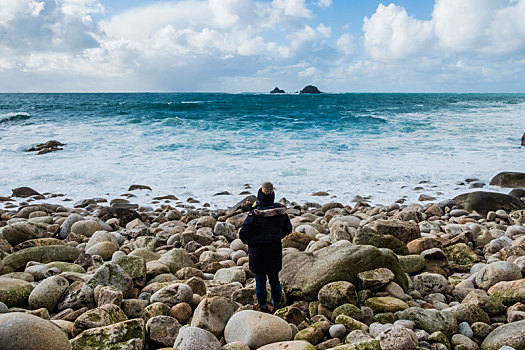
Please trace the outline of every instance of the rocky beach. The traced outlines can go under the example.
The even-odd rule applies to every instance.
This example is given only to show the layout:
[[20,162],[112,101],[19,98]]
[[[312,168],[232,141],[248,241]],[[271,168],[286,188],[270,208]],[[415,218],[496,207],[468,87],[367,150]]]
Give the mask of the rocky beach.
[[281,199],[293,224],[293,232],[283,239],[283,268],[280,274],[286,303],[272,314],[255,311],[255,283],[248,265],[247,247],[238,239],[238,232],[255,199],[253,194],[227,209],[197,208],[178,202],[173,194],[157,199],[154,207],[140,206],[123,197],[107,201],[95,198],[59,205],[44,202],[53,195],[43,195],[27,187],[15,189],[11,197],[1,197],[4,202],[24,198],[0,211],[0,349],[167,349],[190,350],[204,349],[271,350],[350,349],[525,350],[525,173],[501,173],[490,184],[509,188],[510,194],[473,190],[446,201],[409,204],[371,205],[364,201],[351,204],[335,202],[300,204]]

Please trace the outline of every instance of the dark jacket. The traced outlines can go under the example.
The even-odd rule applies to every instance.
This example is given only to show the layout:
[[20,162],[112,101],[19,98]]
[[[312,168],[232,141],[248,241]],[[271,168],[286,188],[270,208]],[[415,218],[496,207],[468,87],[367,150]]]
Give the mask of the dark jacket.
[[242,226],[239,235],[244,244],[248,244],[249,262],[250,270],[254,273],[272,273],[280,271],[282,267],[282,249],[281,240],[292,231],[292,226],[285,208],[278,204],[258,201],[257,206],[249,213]]

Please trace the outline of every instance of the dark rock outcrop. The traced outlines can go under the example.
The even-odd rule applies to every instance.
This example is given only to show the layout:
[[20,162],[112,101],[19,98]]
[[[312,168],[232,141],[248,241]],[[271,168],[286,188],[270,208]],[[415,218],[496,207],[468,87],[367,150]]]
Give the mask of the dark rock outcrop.
[[519,198],[525,197],[525,189],[512,189],[508,194],[508,195],[513,196]]
[[141,190],[152,190],[150,186],[145,185],[141,185],[135,184],[129,187],[128,191]]
[[277,87],[276,87],[269,93],[274,94],[284,94],[285,92],[284,90],[280,89]]
[[458,196],[453,199],[455,205],[469,211],[474,211],[474,210],[480,214],[485,215],[490,211],[495,211],[501,209],[508,211],[523,209],[525,208],[525,204],[516,197],[494,192],[477,191],[477,192],[466,193]]
[[66,145],[56,140],[51,140],[41,144],[39,144],[26,150],[26,152],[37,152],[38,155],[44,154],[64,149],[60,146],[62,146]]
[[492,185],[509,188],[525,188],[525,173],[519,172],[502,172],[498,174],[491,180],[490,185]]
[[525,146],[525,133],[524,133],[521,139],[521,145],[524,146]]
[[33,196],[41,196],[41,194],[33,189],[28,187],[20,187],[12,190],[12,197],[21,197],[23,198]]
[[309,85],[305,87],[300,91],[300,93],[305,94],[320,94],[322,93],[317,87],[312,85]]

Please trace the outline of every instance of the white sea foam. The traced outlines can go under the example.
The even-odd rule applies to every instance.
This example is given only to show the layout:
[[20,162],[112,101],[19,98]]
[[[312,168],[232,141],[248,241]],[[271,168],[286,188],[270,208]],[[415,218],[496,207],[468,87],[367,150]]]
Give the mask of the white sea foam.
[[[228,207],[245,196],[239,194],[247,183],[252,185],[252,193],[264,181],[274,181],[278,196],[291,200],[323,202],[335,200],[348,204],[355,195],[370,195],[372,203],[389,204],[403,196],[414,202],[422,192],[442,200],[470,190],[454,183],[472,177],[486,183],[499,171],[524,171],[525,149],[519,146],[525,112],[525,104],[496,104],[461,111],[439,110],[435,112],[409,113],[400,118],[395,115],[376,115],[388,122],[364,132],[353,132],[334,126],[330,133],[316,127],[306,130],[260,130],[253,132],[248,128],[222,130],[220,125],[206,120],[190,121],[174,116],[177,124],[167,131],[166,120],[133,124],[125,120],[101,119],[51,120],[44,127],[40,124],[0,127],[0,177],[0,195],[9,195],[12,187],[29,186],[41,192],[62,193],[75,200],[96,197],[115,197],[125,193],[131,184],[144,184],[152,187],[153,191],[135,191],[138,197],[131,200],[147,205],[153,196],[173,194],[185,201],[189,196],[210,203],[215,207]],[[37,155],[20,151],[50,139],[56,139],[66,144],[63,151],[41,155]],[[311,197],[316,191],[327,191],[334,197]],[[218,192],[227,190],[233,196],[213,196]],[[485,187],[485,189],[507,192],[504,188]],[[413,190],[420,185],[424,190]]]

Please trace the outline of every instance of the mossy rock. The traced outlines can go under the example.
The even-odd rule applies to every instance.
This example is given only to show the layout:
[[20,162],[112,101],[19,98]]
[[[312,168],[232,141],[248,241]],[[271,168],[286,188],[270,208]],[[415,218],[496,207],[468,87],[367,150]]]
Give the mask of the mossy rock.
[[451,345],[449,340],[446,335],[442,332],[441,331],[438,331],[431,333],[428,338],[428,341],[431,343],[438,343],[443,344],[449,349],[451,349]]
[[57,268],[64,272],[82,273],[86,273],[85,269],[81,266],[77,264],[65,262],[64,262],[57,261],[46,264],[46,267],[51,268]]
[[345,281],[338,281],[329,283],[321,288],[318,293],[318,299],[320,304],[330,309],[334,309],[339,306],[346,303],[351,303],[355,304],[357,300],[356,290],[353,284],[349,282]]
[[298,325],[306,319],[300,310],[300,309],[294,306],[288,306],[277,310],[274,314],[276,316],[281,318],[287,322],[290,323],[294,323],[292,324]]
[[378,340],[372,340],[357,344],[347,344],[335,347],[331,350],[381,350],[380,341]]
[[374,321],[384,324],[393,324],[397,319],[394,313],[388,312],[386,313],[379,313],[375,315],[374,316]]
[[318,301],[314,301],[309,303],[309,313],[310,317],[316,316],[318,314],[318,310],[320,303]]
[[145,335],[145,329],[144,320],[140,319],[134,319],[103,327],[92,328],[85,331],[70,341],[72,350],[96,350],[100,349],[109,350],[134,349],[141,349],[144,347]]
[[21,243],[15,246],[16,251],[33,247],[39,247],[53,245],[64,245],[66,244],[62,241],[58,239],[48,237],[50,238],[40,238],[28,240]]
[[393,297],[388,296],[384,297],[376,297],[370,298],[365,301],[365,306],[370,307],[375,313],[379,313],[394,312],[401,311],[406,309],[410,306],[403,301]]
[[445,248],[445,254],[450,262],[454,262],[459,265],[470,267],[481,260],[481,259],[476,253],[472,252],[466,244],[462,243],[459,243]]
[[403,269],[406,273],[411,274],[417,273],[421,271],[425,268],[426,264],[426,260],[422,256],[418,255],[405,255],[403,256],[398,256],[399,263]]
[[343,324],[349,331],[356,330],[368,331],[368,326],[365,324],[348,316],[344,315],[340,315],[335,319],[335,323],[339,324]]
[[405,255],[409,254],[406,244],[394,236],[389,234],[380,234],[375,231],[369,227],[364,227],[357,232],[355,239],[354,237],[353,243],[357,245],[370,245],[374,246],[378,248],[384,248],[391,249],[395,253],[401,255]]
[[304,251],[308,245],[312,240],[316,241],[318,240],[304,233],[296,232],[292,232],[284,238],[282,240],[282,247],[285,248],[295,248]]
[[7,278],[2,278],[0,281],[0,301],[7,305],[9,307],[26,307],[28,303],[29,296],[34,288],[29,282],[23,280]]
[[348,316],[352,318],[358,318],[362,316],[362,310],[356,306],[352,304],[347,303],[339,306],[333,310],[332,317],[334,321],[339,315],[343,315]]
[[55,261],[63,261],[72,262],[76,260],[80,253],[80,251],[74,247],[62,245],[49,245],[51,246],[34,247],[21,250],[9,255],[2,260],[4,264],[11,267],[14,271],[24,268],[29,261],[34,261],[46,264]]

